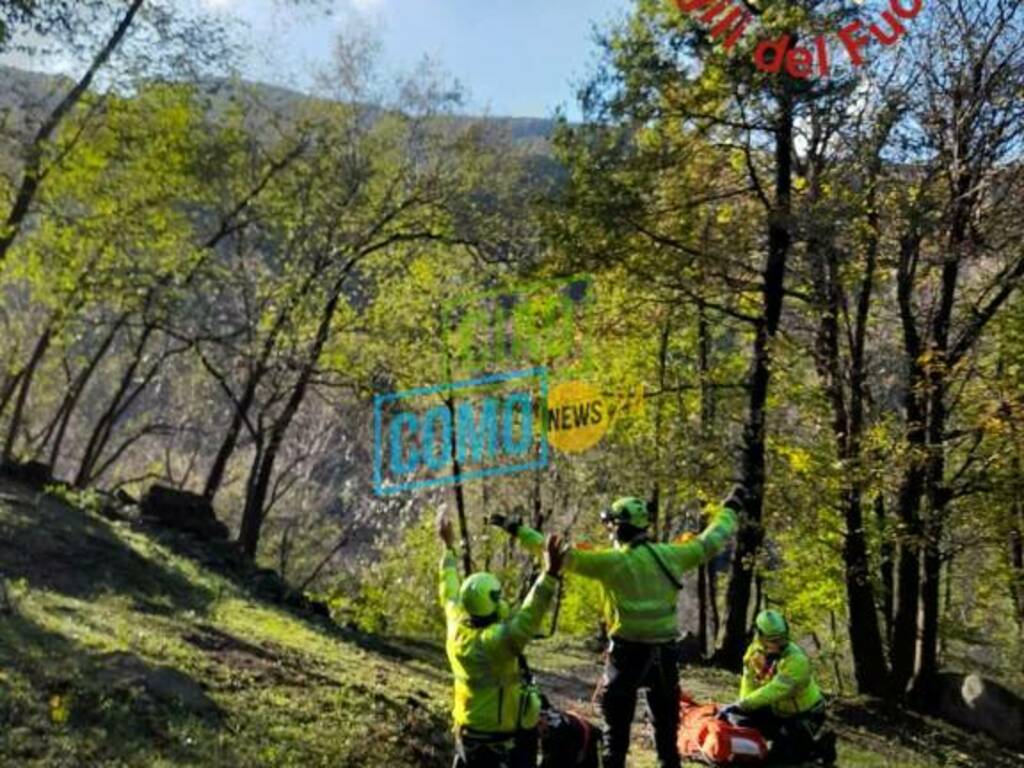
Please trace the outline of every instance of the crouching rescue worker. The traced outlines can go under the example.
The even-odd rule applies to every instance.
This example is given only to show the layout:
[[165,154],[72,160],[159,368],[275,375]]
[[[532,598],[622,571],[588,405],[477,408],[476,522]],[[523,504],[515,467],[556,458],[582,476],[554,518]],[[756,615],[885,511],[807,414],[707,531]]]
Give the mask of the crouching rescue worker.
[[[686,543],[655,543],[648,538],[650,519],[646,501],[631,497],[619,499],[600,517],[613,535],[614,547],[601,550],[569,549],[564,570],[600,582],[603,594],[603,611],[610,639],[600,701],[605,724],[603,768],[625,768],[638,691],[644,687],[655,731],[656,747],[661,768],[680,768],[677,736],[679,721],[679,669],[677,601],[682,575],[718,553],[737,528],[737,515],[743,508],[744,491],[738,486],[717,512],[713,521],[698,537]],[[523,546],[534,552],[542,552],[544,539],[540,533],[516,521],[495,514],[490,521],[514,535]]]
[[831,766],[835,760],[835,734],[825,727],[825,700],[816,682],[809,659],[799,644],[791,640],[788,623],[782,613],[767,609],[757,616],[755,638],[744,655],[740,699],[721,710],[720,716],[738,725],[756,728],[771,742],[771,756],[790,763],[818,759]]
[[538,749],[537,727],[541,705],[540,693],[524,680],[519,659],[526,645],[535,637],[554,596],[565,553],[557,536],[548,537],[545,549],[545,569],[518,611],[512,611],[502,596],[501,584],[493,574],[481,572],[470,575],[459,586],[451,525],[442,512],[437,521],[438,534],[445,546],[439,577],[439,594],[446,616],[447,631],[446,650],[455,680],[453,713],[456,747],[453,768],[535,768]]

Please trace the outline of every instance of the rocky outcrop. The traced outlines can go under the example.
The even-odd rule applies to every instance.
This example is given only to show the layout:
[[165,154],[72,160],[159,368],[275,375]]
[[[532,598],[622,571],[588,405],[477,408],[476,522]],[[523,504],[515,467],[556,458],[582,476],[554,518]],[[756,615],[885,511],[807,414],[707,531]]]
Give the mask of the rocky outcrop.
[[225,540],[230,536],[226,525],[217,519],[211,501],[199,495],[154,484],[141,500],[140,507],[142,515],[145,519],[162,527],[189,533],[206,540]]
[[41,489],[53,483],[52,469],[49,465],[34,461],[22,463],[14,461],[5,461],[0,464],[0,476],[23,484],[36,489]]
[[1000,743],[1017,750],[1024,750],[1024,700],[1003,686],[974,674],[941,673],[932,680],[916,686],[911,695],[911,703],[915,710],[935,716],[966,729],[987,734]]

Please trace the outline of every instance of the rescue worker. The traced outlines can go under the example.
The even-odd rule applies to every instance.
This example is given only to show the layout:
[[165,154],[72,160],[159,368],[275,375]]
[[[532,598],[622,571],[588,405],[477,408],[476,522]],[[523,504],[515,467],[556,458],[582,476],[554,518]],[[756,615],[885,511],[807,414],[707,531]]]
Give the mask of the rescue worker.
[[520,659],[525,646],[534,638],[553,599],[565,556],[558,536],[548,536],[545,548],[545,568],[518,611],[512,611],[502,596],[501,584],[494,575],[484,572],[472,574],[459,585],[452,527],[442,511],[437,520],[437,532],[445,547],[439,574],[439,596],[445,611],[447,630],[446,651],[455,678],[453,715],[456,746],[453,768],[532,768],[536,767],[538,747],[537,728],[541,705],[539,692],[524,680]]
[[[600,703],[606,726],[603,748],[605,768],[624,768],[630,742],[630,733],[639,689],[644,688],[655,731],[655,741],[661,768],[680,768],[677,740],[679,717],[679,668],[677,596],[683,574],[716,555],[735,531],[745,494],[739,485],[716,513],[714,520],[697,538],[685,543],[656,543],[649,539],[648,530],[651,522],[646,501],[632,497],[617,499],[601,518],[613,536],[614,547],[600,550],[570,548],[564,570],[599,581],[603,594],[603,610],[610,640],[606,658]],[[517,521],[495,514],[490,522],[510,532],[525,548],[536,553],[543,549],[543,535]]]
[[835,734],[825,728],[825,700],[815,679],[809,658],[799,644],[791,640],[789,626],[784,616],[776,610],[764,610],[755,619],[755,637],[744,656],[739,700],[721,710],[719,715],[738,725],[756,728],[771,742],[771,756],[776,759],[797,762],[819,758],[829,765],[835,762]]

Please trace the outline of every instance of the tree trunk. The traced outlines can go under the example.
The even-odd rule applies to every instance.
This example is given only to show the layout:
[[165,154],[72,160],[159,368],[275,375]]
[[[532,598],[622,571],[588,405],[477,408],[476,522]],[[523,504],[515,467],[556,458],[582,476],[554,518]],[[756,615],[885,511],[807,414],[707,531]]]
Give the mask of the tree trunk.
[[53,324],[49,324],[37,341],[30,359],[24,370],[21,372],[20,383],[13,413],[9,424],[2,455],[3,461],[11,461],[18,433],[21,427],[25,404],[37,369],[51,343],[53,335]]
[[244,509],[239,541],[244,554],[251,560],[255,560],[265,516],[266,499],[278,453],[283,442],[285,432],[291,420],[291,415],[275,422],[265,451],[258,454],[259,460],[254,463],[254,470]]
[[721,624],[718,605],[717,574],[710,563],[705,566],[708,574],[708,601],[711,617],[711,631],[712,645],[716,642],[720,632]]
[[[651,488],[650,494],[647,500],[647,507],[650,514],[652,535],[654,540],[658,541],[662,540],[659,534],[659,527],[660,487],[656,481]],[[659,434],[656,430],[655,434]]]
[[223,482],[228,464],[235,451],[242,426],[254,402],[258,385],[262,377],[262,370],[258,367],[256,371],[250,373],[241,399],[234,405],[231,421],[219,448],[204,486],[203,496],[209,501],[213,501]]
[[850,379],[849,406],[845,395],[838,322],[844,302],[838,254],[827,244],[811,244],[817,299],[821,316],[818,334],[818,368],[833,410],[833,431],[837,454],[846,467],[840,504],[845,523],[843,554],[845,581],[849,610],[849,633],[858,692],[882,696],[887,684],[887,670],[881,660],[884,654],[870,570],[862,507],[861,439],[864,425],[864,349],[876,261],[876,250],[869,246],[861,286],[849,360]]
[[870,578],[870,568],[863,528],[861,493],[859,489],[849,489],[844,502],[847,532],[843,549],[846,589],[849,605],[849,630],[857,688],[860,693],[881,696],[887,691],[887,670],[884,661],[884,652],[873,588]]
[[74,383],[70,388],[57,414],[58,422],[49,457],[48,463],[56,473],[57,464],[70,421],[79,401],[96,369],[111,347],[116,336],[127,320],[128,314],[123,314],[113,326],[96,351],[89,360],[86,366],[79,374]]
[[276,347],[276,343],[294,309],[301,300],[306,297],[321,273],[322,269],[313,269],[299,290],[281,309],[276,316],[275,321],[262,346],[260,355],[249,375],[241,398],[234,405],[231,421],[220,446],[204,486],[203,496],[212,502],[223,484],[228,464],[236,449],[239,436],[255,400],[259,385],[263,380],[269,368],[269,361]]
[[912,300],[921,238],[914,232],[902,238],[897,273],[897,289],[907,370],[903,396],[908,462],[903,474],[897,500],[897,510],[900,526],[897,542],[898,574],[890,653],[890,688],[892,693],[902,696],[914,673],[920,584],[920,550],[923,533],[920,510],[924,489],[923,455],[925,451],[926,435],[925,428],[926,410],[921,394],[926,380],[921,364],[922,344],[917,327]]
[[25,372],[23,368],[16,373],[6,376],[3,389],[0,392],[0,417],[5,411],[10,401],[17,389]]
[[[950,371],[948,356],[950,331],[962,260],[967,256],[970,207],[974,177],[961,168],[955,183],[956,197],[945,259],[941,275],[941,290],[938,308],[932,320],[932,345],[927,374],[929,387],[928,400],[929,405],[927,431],[928,444],[926,476],[928,507],[924,544],[924,571],[921,595],[921,623],[914,684],[926,686],[938,673],[938,649],[942,562],[941,549],[946,511],[950,497],[945,481],[946,461],[947,390]],[[958,150],[964,158],[968,149],[962,138]]]
[[[954,572],[954,557],[951,553],[946,559],[944,565],[944,575],[945,585],[943,593],[942,614],[942,622],[950,622],[951,616],[953,610]],[[940,635],[939,642],[939,659],[945,657],[947,647],[945,638]]]
[[1024,504],[1018,495],[1016,500],[1013,504],[1013,513],[1009,544],[1011,571],[1011,593],[1013,597],[1016,611],[1016,618],[1020,637],[1024,639]]
[[707,656],[708,644],[708,612],[707,608],[708,592],[708,568],[707,564],[701,564],[698,569],[698,642],[701,656],[703,658]]
[[[467,576],[473,572],[473,564],[471,546],[471,539],[468,522],[463,484],[459,481],[453,484],[453,489],[462,546],[462,555],[464,572]],[[457,447],[458,443],[457,428],[457,420],[453,397],[446,397],[445,404],[449,412],[452,427],[450,444],[453,472],[456,477],[461,477],[461,464],[458,459]],[[539,494],[535,499],[535,503],[539,509]]]
[[94,470],[109,440],[118,419],[125,409],[141,392],[156,373],[156,367],[150,371],[133,393],[128,394],[136,373],[144,358],[144,352],[149,340],[156,329],[154,325],[146,324],[135,346],[132,359],[122,376],[118,387],[105,410],[93,430],[82,458],[74,482],[75,487],[83,488],[92,480]]
[[262,524],[262,507],[255,513],[249,501],[255,497],[258,476],[263,463],[264,452],[263,447],[265,436],[262,426],[262,419],[254,437],[254,452],[246,485],[246,494],[238,540],[244,552],[253,560],[258,546]]
[[[662,515],[662,504],[660,479],[664,474],[664,452],[662,447],[666,442],[663,438],[662,432],[664,423],[662,402],[660,397],[655,405],[654,433],[655,437],[655,454],[654,477],[648,502],[652,536],[655,541],[667,540],[671,534],[668,524],[668,515]],[[667,358],[672,328],[672,316],[669,310],[660,332],[658,363],[659,391],[663,393],[666,389]]]
[[762,290],[763,314],[757,323],[749,379],[749,411],[743,435],[741,475],[748,492],[746,511],[738,532],[726,607],[725,634],[715,657],[716,664],[735,670],[740,669],[747,640],[748,617],[755,560],[764,536],[762,525],[765,473],[765,410],[771,373],[771,345],[779,325],[783,303],[786,266],[790,245],[793,132],[793,109],[791,97],[783,84],[779,102],[778,124],[775,133],[776,200],[769,220],[769,249]]
[[944,371],[933,374],[929,426],[929,460],[926,474],[928,509],[925,524],[923,575],[921,591],[921,623],[915,673],[915,684],[924,684],[938,674],[938,649],[942,562],[941,548],[946,508],[948,504],[948,495],[945,486],[945,442],[946,420]]
[[[711,352],[711,339],[710,328],[706,308],[702,303],[698,305],[698,368],[701,398],[700,424],[702,437],[706,442],[713,435],[716,409],[715,391],[710,382]],[[705,462],[702,455],[701,462]]]
[[344,274],[333,287],[330,298],[323,310],[314,340],[294,388],[282,412],[273,424],[265,452],[258,452],[246,497],[239,539],[243,552],[250,560],[255,559],[262,527],[267,494],[278,454],[288,429],[304,400],[317,365],[330,334],[330,330],[341,296],[342,284],[345,278]]
[[920,521],[920,504],[923,493],[923,474],[918,466],[912,466],[906,473],[899,493],[898,510],[902,529],[897,547],[898,557],[898,575],[892,637],[890,648],[890,688],[897,696],[904,692],[914,672],[919,600],[921,580],[919,546],[922,529]]
[[887,644],[891,644],[893,631],[894,589],[894,548],[887,530],[884,495],[880,493],[875,497],[874,508],[877,528],[881,539],[880,554],[880,571],[882,591],[882,613],[885,626],[885,639]]
[[[836,678],[837,692],[840,697],[844,696],[844,682],[841,661],[838,653],[833,653],[833,672]],[[838,647],[839,635],[838,628],[838,624],[835,612],[830,610],[830,627],[834,646]]]
[[921,589],[921,622],[918,647],[916,657],[915,684],[924,682],[934,677],[938,672],[938,648],[942,561],[940,548],[942,532],[941,510],[931,507],[928,516],[924,550],[923,577]]

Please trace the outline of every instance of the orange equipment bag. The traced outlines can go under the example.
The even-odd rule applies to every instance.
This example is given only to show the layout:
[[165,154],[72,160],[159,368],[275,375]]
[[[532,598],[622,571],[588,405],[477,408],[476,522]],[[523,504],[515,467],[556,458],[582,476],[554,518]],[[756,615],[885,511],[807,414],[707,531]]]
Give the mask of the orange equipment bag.
[[680,702],[680,723],[678,742],[680,753],[685,759],[704,762],[710,765],[761,765],[767,760],[769,748],[762,734],[755,729],[737,726],[716,717],[720,707],[716,704],[698,704],[683,693]]

